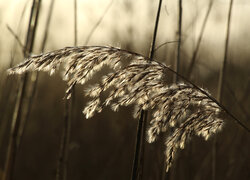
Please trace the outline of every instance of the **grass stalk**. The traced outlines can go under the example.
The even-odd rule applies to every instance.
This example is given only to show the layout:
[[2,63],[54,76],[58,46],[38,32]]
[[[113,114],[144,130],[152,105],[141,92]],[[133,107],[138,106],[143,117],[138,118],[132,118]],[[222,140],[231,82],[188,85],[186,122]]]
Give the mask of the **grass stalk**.
[[[177,55],[175,63],[175,72],[177,72],[177,74],[174,73],[173,80],[174,83],[177,83],[179,81],[179,77],[180,76],[176,75],[180,73],[180,66],[181,52],[182,36],[182,21],[183,15],[182,15],[183,13],[182,0],[179,0],[178,5],[179,14],[178,17],[178,42],[177,51]],[[170,171],[165,174],[165,179],[171,179],[172,175],[171,177],[171,171]],[[165,170],[165,167],[164,168]]]
[[[62,135],[61,144],[59,152],[59,159],[58,163],[56,179],[59,180],[66,180],[67,178],[68,157],[69,155],[69,147],[70,137],[71,127],[73,116],[73,107],[75,99],[75,87],[72,87],[72,95],[70,99],[65,98],[65,103],[64,122],[63,131]],[[74,46],[77,46],[78,37],[77,14],[77,0],[74,0]]]
[[[218,93],[217,98],[220,103],[224,102],[223,101],[224,86],[226,78],[226,73],[228,54],[229,40],[230,30],[231,16],[232,14],[233,0],[230,0],[229,8],[228,12],[227,21],[227,26],[226,33],[225,46],[223,63],[220,73],[218,85]],[[216,164],[217,146],[217,140],[216,135],[213,141],[212,158],[212,180],[216,180]]]
[[[9,107],[11,103],[11,99],[15,99],[16,97],[12,98],[12,93],[9,93],[13,91],[13,84],[10,80],[9,82],[9,76],[7,76],[6,79],[3,79],[3,83],[2,84],[1,89],[3,89],[0,95],[0,102],[5,102],[8,104],[4,104],[1,107],[3,113],[1,113],[0,118],[2,120],[0,123],[0,149],[2,146],[3,140],[5,133],[7,129],[8,122],[6,119],[7,113],[6,112],[7,107]],[[21,42],[18,37],[11,28],[11,27],[7,25],[7,28],[9,31],[13,36],[15,40],[12,46],[10,62],[8,66],[10,69],[13,65],[14,59],[15,59],[15,55],[17,51],[18,46],[20,46],[21,44],[22,51],[23,52],[24,47],[22,43],[20,44],[18,41],[20,41]],[[24,14],[27,8],[27,1],[23,9],[18,23],[17,30],[18,34],[20,34],[20,28],[23,21]],[[2,87],[4,86],[5,88]]]
[[56,177],[57,180],[66,180],[67,178],[67,168],[68,158],[69,142],[70,138],[71,122],[71,117],[70,117],[72,110],[72,103],[71,105],[72,100],[70,99],[66,99],[65,102],[64,121],[64,125],[62,137],[61,142],[59,158],[57,170]]
[[[180,69],[180,64],[181,52],[182,36],[182,0],[179,0],[178,7],[179,7],[178,26],[178,40],[179,44],[178,42],[177,53],[177,57],[175,67],[175,71],[179,73]],[[176,74],[174,77],[174,82],[178,82],[178,77]]]
[[163,43],[156,47],[154,51],[156,52],[158,50],[162,47],[168,44],[180,42],[178,41],[168,41],[164,43]]
[[[138,179],[142,179],[143,173],[144,156],[145,148],[145,136],[146,132],[147,116],[148,116],[147,111],[144,111],[142,110],[139,121],[138,122],[137,132],[136,139],[135,153],[134,155],[133,166],[132,171],[131,180],[136,180],[138,176]],[[154,57],[154,53],[158,27],[160,16],[162,1],[163,0],[159,0],[158,8],[156,18],[153,35],[150,53],[149,56],[149,57],[151,61]]]
[[[24,118],[21,125],[20,124],[20,129],[18,137],[19,137],[18,142],[18,144],[20,144],[22,140],[24,130],[26,126],[26,123],[29,117],[34,99],[35,94],[37,86],[39,74],[38,72],[32,72],[30,76],[31,76],[30,86],[28,95],[28,99],[26,111],[24,113]],[[47,41],[49,30],[52,14],[54,6],[54,1],[56,0],[51,0],[51,1],[48,14],[46,21],[46,24],[42,42],[40,50],[40,52],[44,52]]]
[[191,62],[187,70],[188,72],[187,71],[187,76],[185,77],[190,78],[191,75],[196,61],[200,46],[203,36],[207,22],[209,16],[213,5],[214,0],[210,0],[208,9],[207,10],[204,21],[203,22],[202,26],[198,39],[194,52],[191,59]]
[[[27,82],[28,80],[28,73],[25,73],[22,77],[20,83],[16,102],[12,120],[11,131],[10,137],[7,154],[4,172],[3,176],[3,180],[9,180],[13,179],[15,162],[18,148],[18,142],[17,144],[18,137],[18,133],[20,128],[21,120],[21,116],[23,109],[23,102],[25,94]],[[41,0],[33,0],[30,17],[27,35],[25,47],[25,55],[26,57],[32,52],[34,41],[36,29],[37,26],[40,7]]]

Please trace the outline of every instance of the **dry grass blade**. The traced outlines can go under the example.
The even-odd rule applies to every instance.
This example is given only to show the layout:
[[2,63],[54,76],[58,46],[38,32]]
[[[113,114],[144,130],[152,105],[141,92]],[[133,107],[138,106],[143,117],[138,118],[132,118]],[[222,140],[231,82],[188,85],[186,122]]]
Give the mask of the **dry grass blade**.
[[[72,85],[82,83],[83,84],[105,65],[109,65],[114,71],[102,78],[100,83],[86,89],[85,94],[93,99],[88,103],[83,112],[87,118],[91,118],[96,112],[101,112],[105,106],[110,106],[115,112],[122,106],[135,105],[134,117],[139,117],[141,110],[151,110],[152,116],[148,133],[148,142],[154,142],[160,133],[164,132],[170,128],[174,128],[174,132],[169,134],[166,143],[167,171],[171,165],[175,154],[178,148],[184,148],[185,143],[193,134],[200,135],[206,140],[213,134],[220,130],[223,124],[221,117],[222,112],[227,111],[213,98],[204,90],[191,83],[184,84],[184,83],[167,84],[167,80],[166,71],[173,71],[166,66],[160,63],[135,53],[113,47],[93,46],[84,46],[80,47],[69,47],[32,57],[19,65],[9,70],[9,73],[22,73],[29,70],[36,70],[54,72],[63,62],[65,72],[62,78],[66,79],[70,87],[66,93],[68,98],[70,98]],[[100,95],[109,89],[110,91],[107,98],[102,102]],[[126,60],[130,60],[129,64],[123,67],[122,63]]]

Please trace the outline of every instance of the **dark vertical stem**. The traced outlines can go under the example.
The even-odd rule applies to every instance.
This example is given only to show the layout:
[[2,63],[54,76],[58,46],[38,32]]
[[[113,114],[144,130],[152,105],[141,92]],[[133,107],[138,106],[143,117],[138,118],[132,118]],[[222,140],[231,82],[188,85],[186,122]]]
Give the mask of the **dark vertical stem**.
[[[178,5],[178,9],[179,13],[178,18],[178,42],[177,51],[177,55],[175,63],[175,70],[176,74],[174,74],[173,81],[173,83],[178,83],[179,79],[179,77],[180,76],[176,75],[180,73],[180,66],[181,52],[182,36],[182,12],[183,14],[182,0],[179,0]],[[173,176],[173,171],[168,171],[165,176],[165,179],[170,180]],[[173,166],[172,169],[174,168]],[[177,165],[177,162],[176,163]]]
[[[14,169],[16,158],[18,147],[17,138],[18,140],[18,134],[21,122],[21,116],[23,109],[23,102],[25,94],[27,82],[28,80],[28,73],[26,73],[22,76],[19,88],[16,102],[15,107],[13,114],[11,130],[10,138],[8,148],[5,166],[3,177],[3,180],[9,180],[13,179],[14,171]],[[29,24],[26,41],[24,53],[26,57],[32,52],[34,41],[35,34],[38,21],[38,19],[40,7],[41,0],[33,0],[30,17]]]
[[193,70],[193,68],[195,64],[198,52],[200,47],[201,41],[202,40],[205,29],[209,15],[211,11],[213,3],[214,0],[210,0],[209,6],[207,10],[205,18],[203,22],[201,30],[199,36],[196,47],[195,48],[194,52],[191,59],[191,62],[187,70],[188,71],[187,74],[187,78],[190,78],[191,74]]
[[45,30],[42,43],[40,50],[41,48],[41,52],[44,52],[48,37],[50,27],[52,15],[54,8],[54,4],[55,0],[51,0],[50,3],[49,10],[46,22]]
[[[224,86],[226,74],[227,63],[228,55],[229,39],[230,31],[231,17],[233,4],[233,0],[230,0],[229,8],[228,13],[227,26],[225,43],[224,58],[222,67],[220,73],[218,88],[218,93],[217,98],[220,103],[222,103],[223,98]],[[213,142],[212,160],[212,180],[216,180],[216,165],[217,145],[217,140],[216,135]]]
[[[0,123],[0,150],[2,146],[2,142],[7,128],[8,121],[6,119],[7,113],[6,109],[8,108],[6,107],[10,107],[11,102],[10,102],[13,96],[13,94],[11,93],[13,89],[13,84],[10,80],[9,82],[9,76],[7,76],[5,80],[5,82],[3,82],[3,84],[5,88],[4,89],[2,85],[1,88],[2,90],[3,88],[3,92],[0,96],[0,102],[7,102],[5,103],[1,103],[4,105],[0,107],[3,113],[0,114],[0,119],[2,119],[2,121]],[[20,44],[14,35],[15,40],[11,51],[11,55],[10,62],[8,66],[10,68],[12,67],[17,49],[18,45],[20,45]],[[20,27],[23,21],[24,14],[27,8],[27,1],[22,11],[19,22],[18,21],[17,31],[19,35],[20,33]],[[13,35],[12,30],[8,25],[7,27]],[[24,47],[21,43],[21,45],[22,51]],[[17,98],[15,94],[13,99]],[[7,87],[9,88],[6,88]]]
[[69,147],[70,133],[71,127],[70,114],[72,110],[71,107],[72,107],[70,99],[66,99],[65,102],[64,122],[64,126],[63,131],[61,142],[59,158],[57,170],[56,179],[59,180],[66,180],[67,178],[67,172],[68,154],[68,149],[69,151],[68,145]]
[[[56,178],[58,180],[66,180],[67,178],[68,161],[69,151],[69,145],[70,139],[71,127],[73,115],[73,108],[75,96],[75,88],[73,85],[72,90],[72,95],[70,99],[65,99],[65,106],[64,119],[64,123],[63,130],[59,155],[59,159],[58,164]],[[77,4],[77,0],[74,0],[74,46],[77,46]]]
[[139,161],[139,159],[141,143],[142,137],[141,139],[143,123],[144,115],[143,110],[140,117],[140,118],[138,122],[137,130],[136,141],[135,151],[133,163],[133,167],[132,171],[131,180],[136,180],[138,175]]
[[158,8],[157,13],[155,24],[153,36],[152,43],[149,56],[149,57],[151,61],[154,57],[154,54],[155,50],[154,52],[156,40],[157,35],[158,27],[160,16],[162,1],[163,0],[159,0]]
[[[178,28],[178,38],[179,44],[178,42],[177,57],[175,67],[175,71],[179,73],[180,67],[180,57],[181,51],[182,35],[182,0],[179,0],[178,7],[179,5],[179,13]],[[174,82],[178,82],[178,77],[176,74],[174,77]]]
[[[29,117],[29,114],[31,111],[32,106],[36,90],[37,86],[38,78],[38,72],[32,72],[31,75],[30,90],[28,94],[29,94],[27,106],[26,110],[24,113],[24,118],[21,125],[20,124],[20,129],[18,137],[18,143],[19,145],[22,141],[23,133],[26,126],[27,121]],[[45,46],[46,44],[49,31],[50,23],[51,19],[55,0],[51,0],[48,16],[46,22],[45,30],[42,42],[40,51],[43,52],[44,52]]]
[[[143,173],[144,157],[145,145],[145,141],[147,118],[147,111],[144,111],[142,110],[139,121],[138,122],[137,132],[136,141],[135,152],[134,156],[132,172],[131,176],[131,180],[142,179]],[[158,27],[160,16],[161,7],[162,3],[162,0],[159,0],[158,8],[156,18],[155,24],[152,41],[149,57],[151,61],[154,57],[154,52],[157,34]]]
[[224,85],[225,81],[227,64],[228,54],[229,40],[230,30],[231,16],[232,12],[233,0],[230,0],[230,2],[228,14],[227,25],[227,29],[225,43],[224,58],[222,68],[221,68],[219,80],[218,93],[217,97],[219,102],[222,103],[222,97],[223,99],[222,95],[224,91]]

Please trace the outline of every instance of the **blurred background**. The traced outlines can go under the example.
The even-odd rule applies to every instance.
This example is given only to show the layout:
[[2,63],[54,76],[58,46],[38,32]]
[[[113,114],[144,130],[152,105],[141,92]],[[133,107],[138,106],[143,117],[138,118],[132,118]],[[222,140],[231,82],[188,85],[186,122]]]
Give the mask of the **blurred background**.
[[[158,0],[77,0],[77,32],[75,31],[74,0],[55,0],[52,6],[50,0],[42,0],[40,9],[32,54],[50,51],[74,45],[101,45],[118,47],[139,53],[148,56],[150,50],[158,4]],[[78,85],[75,90],[75,99],[71,129],[68,160],[68,179],[130,179],[135,145],[137,121],[132,116],[133,107],[121,108],[119,112],[112,112],[107,108],[100,114],[96,114],[93,118],[86,120],[82,113],[87,100],[82,93],[85,87]],[[61,79],[60,71],[51,77],[46,73],[39,73],[38,79],[29,113],[23,112],[22,118],[28,117],[24,127],[17,154],[13,175],[14,179],[55,179],[59,155],[60,144],[64,123],[64,96],[67,84]],[[183,1],[181,57],[180,62],[180,74],[190,78],[194,83],[208,90],[217,99],[219,74],[223,64],[229,6],[230,0],[190,0]],[[32,0],[0,0],[0,149],[0,180],[4,169],[13,113],[20,80],[20,76],[7,76],[6,70],[24,60],[22,48],[18,42],[16,36],[22,44],[25,44],[32,4]],[[232,10],[226,68],[224,74],[224,86],[221,99],[223,105],[233,114],[250,128],[250,30],[250,2],[246,0],[238,0],[233,3]],[[143,179],[194,180],[212,179],[212,165],[213,137],[206,141],[199,137],[194,137],[184,150],[179,151],[178,155],[167,176],[164,170],[164,142],[165,138],[164,134],[154,145],[146,143]],[[216,135],[216,179],[245,180],[250,179],[250,134],[228,117],[224,117],[226,124],[221,132]],[[176,59],[178,40],[178,0],[163,0],[156,42],[156,49],[155,59],[174,68]],[[198,45],[199,48],[196,55],[196,60],[191,73],[188,75],[189,67]],[[48,35],[44,48],[42,49],[45,31]],[[24,104],[29,101],[27,93],[24,99]],[[98,74],[93,82],[98,80]],[[77,42],[74,40],[77,33]],[[169,79],[174,78],[170,74]]]

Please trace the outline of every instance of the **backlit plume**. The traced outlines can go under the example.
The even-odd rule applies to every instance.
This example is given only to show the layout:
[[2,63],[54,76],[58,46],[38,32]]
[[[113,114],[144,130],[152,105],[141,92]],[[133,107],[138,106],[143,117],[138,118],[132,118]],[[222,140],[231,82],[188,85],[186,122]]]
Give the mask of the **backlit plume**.
[[[135,107],[134,112],[134,117],[138,118],[142,110],[149,110],[152,114],[148,131],[148,142],[153,143],[162,131],[167,134],[166,145],[166,156],[167,172],[171,165],[178,149],[184,149],[186,142],[195,134],[202,137],[206,140],[213,134],[220,130],[224,122],[220,118],[221,112],[221,108],[213,101],[205,90],[195,87],[190,83],[167,84],[166,79],[166,73],[168,69],[165,65],[153,60],[151,61],[147,58],[135,53],[113,47],[91,46],[84,46],[80,47],[69,47],[31,57],[24,62],[8,70],[9,74],[21,74],[27,71],[46,71],[52,74],[59,69],[61,63],[64,70],[63,79],[67,81],[68,85],[66,92],[66,97],[70,99],[72,87],[76,84],[85,84],[97,72],[105,65],[111,68],[112,72],[104,76],[101,81],[85,90],[85,95],[93,98],[87,104],[83,111],[86,118],[90,118],[97,112],[101,112],[104,107],[109,106],[113,111],[118,111],[120,106],[127,106],[132,105]],[[109,89],[109,95],[102,101],[100,98],[102,93]],[[167,130],[172,129],[172,133]]]

